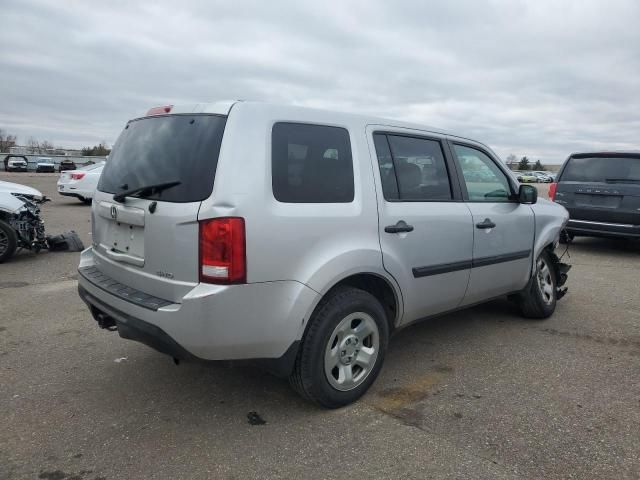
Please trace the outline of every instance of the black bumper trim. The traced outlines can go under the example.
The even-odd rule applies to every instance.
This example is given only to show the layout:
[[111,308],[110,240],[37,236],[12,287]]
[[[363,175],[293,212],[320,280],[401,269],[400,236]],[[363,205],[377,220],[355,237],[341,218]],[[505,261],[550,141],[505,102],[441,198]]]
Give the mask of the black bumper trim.
[[80,267],[78,271],[83,277],[93,285],[123,300],[144,308],[155,311],[165,306],[173,304],[172,302],[150,295],[118,282],[110,277],[104,274],[96,266]]
[[190,353],[162,329],[143,320],[138,319],[119,310],[105,304],[98,299],[78,284],[78,292],[81,299],[87,304],[95,318],[100,314],[106,314],[114,320],[120,337],[142,343],[175,359],[193,362],[206,363],[221,363],[248,364],[257,366],[278,377],[286,378],[291,374],[297,357],[300,341],[294,341],[280,358],[265,358],[242,360],[205,360]]

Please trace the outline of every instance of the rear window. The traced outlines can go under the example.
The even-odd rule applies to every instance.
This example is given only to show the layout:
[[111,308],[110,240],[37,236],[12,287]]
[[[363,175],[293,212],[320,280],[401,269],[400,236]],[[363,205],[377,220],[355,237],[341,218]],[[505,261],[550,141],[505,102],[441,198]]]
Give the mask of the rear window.
[[141,187],[176,181],[181,184],[144,197],[169,202],[193,202],[205,200],[212,191],[219,153],[226,121],[226,117],[214,115],[196,114],[149,117],[130,121],[115,144],[103,171],[98,187],[100,191],[114,194]]
[[272,185],[274,197],[280,202],[295,203],[348,203],[354,200],[354,182],[352,156],[348,131],[344,128],[316,125],[289,123],[275,123],[272,132]]
[[640,158],[636,157],[573,157],[569,159],[561,177],[561,181],[592,182],[613,182],[622,183],[625,181],[636,183],[640,180]]

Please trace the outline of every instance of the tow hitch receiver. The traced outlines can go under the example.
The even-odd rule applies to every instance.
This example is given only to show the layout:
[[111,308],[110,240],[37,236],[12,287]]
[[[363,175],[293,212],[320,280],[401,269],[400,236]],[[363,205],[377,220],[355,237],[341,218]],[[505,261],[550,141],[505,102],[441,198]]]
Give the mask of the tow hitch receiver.
[[117,331],[117,325],[114,319],[108,315],[102,312],[95,307],[91,306],[91,311],[92,315],[98,324],[101,329],[105,329],[109,331]]

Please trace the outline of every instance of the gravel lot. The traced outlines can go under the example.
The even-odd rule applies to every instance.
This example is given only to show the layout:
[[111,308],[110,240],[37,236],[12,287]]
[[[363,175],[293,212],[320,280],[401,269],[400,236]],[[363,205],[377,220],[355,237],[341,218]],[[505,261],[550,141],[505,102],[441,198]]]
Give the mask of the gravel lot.
[[[583,238],[571,247],[569,292],[549,321],[524,321],[507,301],[498,301],[429,321],[402,331],[393,338],[383,372],[369,393],[357,404],[335,411],[321,410],[300,400],[284,382],[252,368],[183,364],[176,368],[171,359],[146,347],[98,329],[76,292],[77,253],[23,253],[0,267],[0,479],[44,478],[52,480],[222,478],[487,478],[640,478],[640,243]],[[57,233],[75,228],[87,246],[90,242],[89,208],[77,200],[60,197],[55,191],[56,174],[1,173],[0,178],[36,187],[55,200],[42,208],[48,232]],[[255,410],[267,423],[251,426],[246,415]]]

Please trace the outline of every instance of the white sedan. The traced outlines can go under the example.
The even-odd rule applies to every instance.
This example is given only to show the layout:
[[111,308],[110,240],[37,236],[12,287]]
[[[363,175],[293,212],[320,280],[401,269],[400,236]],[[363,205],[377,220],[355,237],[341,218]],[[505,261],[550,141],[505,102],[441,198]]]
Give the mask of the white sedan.
[[90,204],[94,195],[101,174],[106,162],[101,162],[95,164],[89,165],[76,170],[63,171],[57,183],[57,187],[59,195],[75,197],[84,202]]

